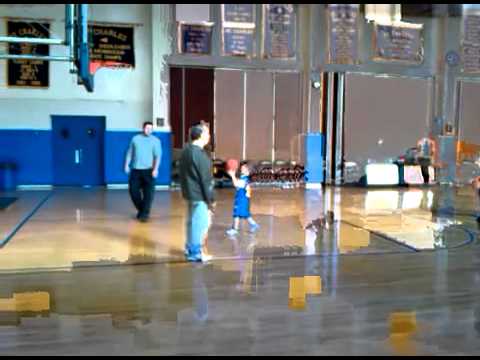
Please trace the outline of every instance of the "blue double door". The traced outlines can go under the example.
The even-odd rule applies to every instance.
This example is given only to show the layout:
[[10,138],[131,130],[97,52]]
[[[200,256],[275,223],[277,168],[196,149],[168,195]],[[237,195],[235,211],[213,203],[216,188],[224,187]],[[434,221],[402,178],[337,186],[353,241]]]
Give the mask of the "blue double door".
[[105,117],[97,116],[58,116],[54,115],[52,119],[53,145],[54,175],[54,185],[59,186],[96,186],[105,184],[104,167],[104,147],[105,125]]

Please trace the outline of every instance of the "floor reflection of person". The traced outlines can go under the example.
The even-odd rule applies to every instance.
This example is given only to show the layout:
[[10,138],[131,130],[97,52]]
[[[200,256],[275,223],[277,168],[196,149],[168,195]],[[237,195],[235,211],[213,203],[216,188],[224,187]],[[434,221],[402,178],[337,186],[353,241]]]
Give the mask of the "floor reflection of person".
[[153,262],[157,259],[156,254],[156,243],[153,239],[156,237],[152,232],[152,228],[149,226],[142,226],[142,224],[133,223],[129,228],[129,236],[128,240],[129,246],[129,256],[127,261],[131,263]]
[[472,186],[473,184],[476,200],[476,220],[479,225],[480,223],[480,176],[476,176],[472,181]]
[[450,216],[455,214],[455,200],[456,190],[454,187],[448,186],[440,186],[433,196],[432,204],[431,208],[432,216],[432,221],[435,222],[438,220],[438,217]]
[[478,335],[476,336],[480,336],[480,305],[477,305],[474,310],[474,328],[476,331]]
[[208,293],[207,289],[205,285],[205,279],[204,279],[206,268],[200,268],[193,271],[193,290],[192,288],[193,296],[193,300],[194,314],[197,321],[203,322],[207,321],[208,317]]

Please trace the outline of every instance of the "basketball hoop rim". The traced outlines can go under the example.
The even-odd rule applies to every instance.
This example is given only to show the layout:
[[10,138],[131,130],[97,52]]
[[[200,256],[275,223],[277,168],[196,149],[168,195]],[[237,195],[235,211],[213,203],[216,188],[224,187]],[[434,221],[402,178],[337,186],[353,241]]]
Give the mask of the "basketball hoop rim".
[[125,68],[132,68],[132,66],[128,64],[118,62],[110,61],[90,61],[90,72],[92,75],[96,73],[100,68],[118,69]]

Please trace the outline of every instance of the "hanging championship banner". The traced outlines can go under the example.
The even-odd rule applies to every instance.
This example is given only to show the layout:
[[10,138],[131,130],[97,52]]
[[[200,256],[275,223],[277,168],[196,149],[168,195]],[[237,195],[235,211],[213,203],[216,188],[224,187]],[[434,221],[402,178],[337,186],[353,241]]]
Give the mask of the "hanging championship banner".
[[242,56],[248,58],[252,56],[254,51],[255,21],[255,4],[222,4],[222,54],[228,56]]
[[230,28],[223,28],[223,54],[231,56],[244,56],[249,57],[253,54],[254,40],[254,29]]
[[88,26],[90,46],[90,51],[91,73],[100,67],[124,67],[135,68],[134,40],[134,30],[133,26],[128,27],[109,25],[97,25],[93,24]]
[[463,31],[461,44],[462,45],[463,72],[476,73],[480,72],[480,14],[467,12],[463,17]]
[[424,26],[419,24],[389,25],[375,24],[375,50],[374,61],[392,61],[403,62],[413,64],[422,64],[424,56],[422,31]]
[[359,38],[358,32],[359,24],[359,4],[328,4],[327,8],[329,41],[328,62],[332,64],[359,64],[358,56]]
[[[8,86],[17,87],[24,87],[45,88],[49,88],[49,61],[41,60],[18,60],[7,60],[7,82]],[[50,24],[45,23],[18,21],[7,21],[7,32],[8,36],[17,37],[42,38],[50,38]],[[49,56],[49,45],[41,45],[22,43],[8,43],[8,53],[15,55],[32,55]]]
[[208,55],[211,53],[212,25],[191,24],[179,23],[179,52],[183,54],[193,54]]
[[255,4],[222,4],[223,14],[223,19],[222,17],[223,22],[249,23],[255,23]]
[[266,15],[265,22],[265,54],[267,58],[272,58],[287,59],[295,57],[296,35],[296,16],[294,4],[265,4],[265,10]]

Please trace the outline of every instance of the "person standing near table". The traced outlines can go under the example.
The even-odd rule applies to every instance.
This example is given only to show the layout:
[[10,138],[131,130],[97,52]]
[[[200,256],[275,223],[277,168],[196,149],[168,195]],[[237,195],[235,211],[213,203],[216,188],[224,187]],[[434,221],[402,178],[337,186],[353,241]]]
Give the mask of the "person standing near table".
[[425,184],[429,184],[430,181],[429,168],[433,164],[436,152],[435,143],[432,136],[431,135],[423,138],[418,141],[417,146],[418,153],[417,154],[417,161],[421,168],[422,176]]

